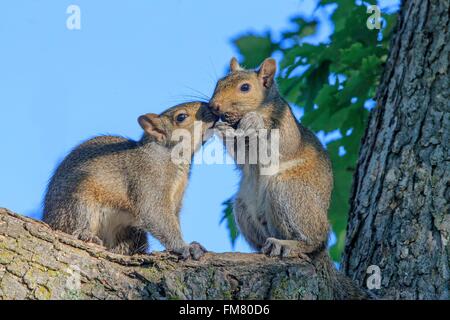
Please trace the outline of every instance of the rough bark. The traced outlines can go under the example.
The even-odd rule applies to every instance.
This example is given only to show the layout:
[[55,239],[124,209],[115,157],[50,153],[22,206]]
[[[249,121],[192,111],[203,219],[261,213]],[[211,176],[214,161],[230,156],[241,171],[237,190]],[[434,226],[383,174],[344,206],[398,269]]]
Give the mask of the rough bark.
[[372,112],[360,152],[359,162],[353,184],[351,207],[343,264],[345,272],[357,282],[365,278],[367,269],[372,264],[381,268],[381,285],[380,294],[387,297],[401,299],[449,299],[449,242],[450,228],[449,201],[450,158],[449,147],[450,121],[449,109],[450,87],[449,59],[450,47],[449,0],[405,0],[402,5],[388,60],[377,95],[377,106]]
[[293,259],[283,260],[276,258],[269,258],[259,254],[247,254],[229,253],[217,254],[209,253],[199,261],[178,261],[177,257],[164,252],[130,257],[112,254],[98,246],[80,241],[69,235],[52,230],[44,223],[20,216],[5,209],[0,209],[0,299],[330,299],[331,294],[312,264]]

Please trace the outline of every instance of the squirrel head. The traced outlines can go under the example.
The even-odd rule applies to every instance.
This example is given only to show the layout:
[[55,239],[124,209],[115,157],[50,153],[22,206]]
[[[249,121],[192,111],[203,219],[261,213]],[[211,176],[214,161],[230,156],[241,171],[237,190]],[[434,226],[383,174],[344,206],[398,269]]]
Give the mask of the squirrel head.
[[183,103],[170,108],[159,115],[158,114],[150,113],[143,115],[138,118],[138,122],[144,131],[144,135],[143,139],[156,142],[169,147],[176,144],[177,141],[172,140],[176,134],[176,130],[179,129],[178,134],[183,129],[191,134],[191,138],[195,135],[194,130],[196,123],[201,122],[202,143],[205,141],[205,131],[213,127],[218,119],[218,116],[213,114],[206,103],[200,102],[189,102],[187,103]]
[[270,58],[265,59],[258,69],[254,70],[247,70],[242,68],[239,64],[237,60],[233,57],[230,62],[230,71],[228,75],[218,81],[212,97],[209,103],[212,112],[220,116],[225,121],[233,125],[237,124],[244,114],[253,111],[262,106],[264,102],[269,101],[278,95],[278,92],[274,78],[276,71],[276,63],[274,59]]

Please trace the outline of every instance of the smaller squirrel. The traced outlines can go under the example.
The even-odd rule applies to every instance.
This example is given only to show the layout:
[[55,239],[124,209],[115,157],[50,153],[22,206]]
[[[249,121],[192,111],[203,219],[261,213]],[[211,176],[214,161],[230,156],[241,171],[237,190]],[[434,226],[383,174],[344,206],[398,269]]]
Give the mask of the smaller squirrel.
[[[350,279],[336,271],[327,251],[327,243],[329,232],[328,212],[333,184],[332,166],[327,153],[314,133],[299,123],[294,116],[289,105],[280,95],[275,81],[276,61],[270,58],[266,59],[257,70],[242,69],[234,57],[230,63],[230,73],[218,81],[210,102],[210,109],[224,121],[216,125],[230,154],[236,159],[243,155],[238,151],[245,151],[244,163],[237,163],[242,175],[238,191],[234,203],[233,212],[238,226],[244,237],[253,248],[267,255],[277,257],[301,257],[318,265],[318,270],[327,274],[337,299],[366,297],[365,293],[355,286]],[[251,153],[250,141],[261,140],[258,131],[268,133],[265,138],[278,140],[278,169],[273,174],[262,174],[263,161],[251,162],[250,158],[256,158]],[[237,139],[242,132],[247,133],[243,150],[239,150]]]
[[217,118],[208,108],[207,104],[199,102],[191,102],[178,105],[167,110],[159,115],[150,113],[139,117],[138,121],[145,133],[138,142],[116,136],[100,136],[89,140],[76,147],[59,165],[49,183],[44,202],[44,221],[54,228],[76,236],[85,241],[92,242],[105,246],[108,250],[119,254],[132,255],[146,252],[148,247],[146,230],[159,240],[167,250],[178,254],[184,259],[191,257],[198,260],[207,250],[196,241],[189,244],[184,242],[180,229],[179,214],[184,193],[190,172],[191,161],[173,161],[172,154],[178,142],[172,140],[176,129],[194,136],[195,123],[201,122],[201,136],[191,141],[190,158],[207,138],[207,130],[215,125]]

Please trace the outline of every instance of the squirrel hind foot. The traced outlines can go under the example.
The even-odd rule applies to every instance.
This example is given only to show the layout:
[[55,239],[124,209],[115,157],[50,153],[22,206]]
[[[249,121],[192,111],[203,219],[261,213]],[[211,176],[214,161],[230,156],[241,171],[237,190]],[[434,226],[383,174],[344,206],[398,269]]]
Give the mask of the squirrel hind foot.
[[261,250],[262,253],[270,257],[291,258],[297,258],[307,262],[311,262],[311,260],[306,253],[302,251],[299,245],[298,241],[292,240],[282,240],[274,238],[267,238],[265,243]]
[[87,232],[83,232],[78,235],[78,239],[79,239],[85,242],[92,243],[96,244],[100,246],[104,246],[103,240],[101,239],[97,236],[91,233]]

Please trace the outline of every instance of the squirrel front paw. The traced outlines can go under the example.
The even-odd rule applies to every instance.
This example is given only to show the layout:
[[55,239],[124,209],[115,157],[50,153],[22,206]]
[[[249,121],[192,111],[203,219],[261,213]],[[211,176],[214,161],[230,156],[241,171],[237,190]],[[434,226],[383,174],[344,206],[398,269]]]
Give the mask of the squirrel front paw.
[[243,116],[238,125],[238,129],[240,129],[246,132],[250,130],[257,130],[262,129],[265,127],[263,118],[259,113],[252,111],[254,112],[249,112]]
[[214,130],[216,130],[216,132],[222,135],[230,135],[234,133],[235,129],[229,124],[225,122],[219,122],[214,126]]
[[236,136],[235,130],[232,126],[227,123],[223,122],[222,122],[215,124],[214,131],[218,138],[225,142],[233,142]]
[[190,258],[195,259],[193,260],[198,260],[208,251],[199,243],[194,241],[189,244],[182,247],[171,250],[174,253],[181,257],[182,260],[186,260]]

